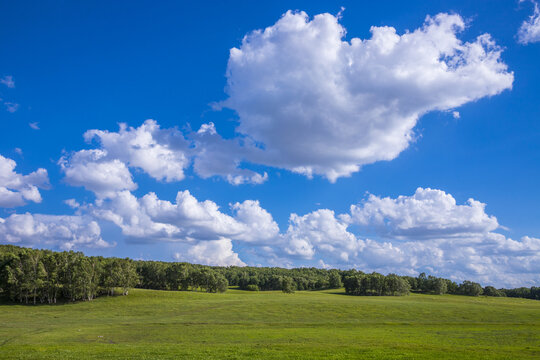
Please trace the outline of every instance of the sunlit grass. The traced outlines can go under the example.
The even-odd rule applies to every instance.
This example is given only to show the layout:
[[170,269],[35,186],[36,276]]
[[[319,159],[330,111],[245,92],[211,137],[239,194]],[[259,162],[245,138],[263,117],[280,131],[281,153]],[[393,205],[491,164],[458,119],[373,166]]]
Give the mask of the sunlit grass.
[[356,297],[343,295],[342,291],[298,292],[292,295],[279,292],[249,292],[230,290],[224,294],[133,290],[128,297],[103,297],[91,302],[50,306],[0,305],[0,358],[43,359],[85,359],[89,358],[162,359],[256,359],[261,358],[284,359],[345,359],[356,358],[379,359],[391,358],[408,359],[493,359],[540,358],[540,301],[520,299],[450,296],[413,295],[402,297]]

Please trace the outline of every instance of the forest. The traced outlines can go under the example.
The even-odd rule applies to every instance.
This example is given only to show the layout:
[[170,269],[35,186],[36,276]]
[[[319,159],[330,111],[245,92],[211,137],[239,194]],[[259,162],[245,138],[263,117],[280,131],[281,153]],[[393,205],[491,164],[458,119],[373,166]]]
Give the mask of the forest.
[[261,291],[276,290],[288,293],[305,290],[316,290],[345,288],[345,294],[363,296],[395,296],[406,295],[410,292],[432,294],[451,294],[473,296],[517,297],[540,300],[540,287],[505,289],[498,289],[492,286],[483,287],[479,284],[471,281],[463,281],[460,285],[448,279],[440,278],[422,273],[418,277],[400,276],[393,274],[365,273],[354,269],[348,270],[309,268],[296,268],[292,269],[261,267],[230,267],[208,266],[175,262],[148,261],[87,256],[82,253],[70,251],[60,252],[33,249],[9,245],[0,245],[0,296],[3,300],[28,304],[85,301],[90,301],[99,296],[110,295],[128,295],[130,288],[178,291],[202,291],[211,293],[224,292],[231,286],[248,291]]

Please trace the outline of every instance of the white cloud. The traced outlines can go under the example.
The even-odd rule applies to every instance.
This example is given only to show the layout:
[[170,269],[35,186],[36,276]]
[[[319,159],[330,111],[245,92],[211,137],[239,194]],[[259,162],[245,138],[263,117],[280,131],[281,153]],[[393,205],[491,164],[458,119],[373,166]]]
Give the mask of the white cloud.
[[[529,19],[524,21],[518,31],[518,41],[522,44],[526,44],[536,42],[540,42],[540,10],[537,1],[530,1],[534,4],[534,9],[533,13],[529,18]],[[523,2],[524,0],[519,1]]]
[[239,116],[237,131],[248,139],[248,144],[262,144],[254,152],[252,146],[247,146],[244,156],[251,162],[284,168],[307,175],[322,174],[332,181],[358,171],[362,165],[382,160],[391,160],[408,147],[415,136],[413,130],[419,117],[430,111],[449,110],[483,97],[495,95],[512,86],[513,76],[500,59],[501,50],[486,33],[471,42],[463,42],[455,35],[466,27],[463,20],[459,15],[440,14],[434,17],[427,17],[425,24],[417,30],[399,36],[393,27],[371,27],[372,38],[364,40],[356,38],[344,42],[345,29],[338,23],[338,18],[329,14],[316,15],[311,21],[304,12],[294,13],[289,11],[275,24],[265,29],[252,32],[245,36],[240,47],[231,49],[227,72],[229,97],[222,105],[236,110]]
[[220,240],[206,241],[202,241],[197,244],[187,248],[183,252],[175,253],[176,260],[200,264],[222,266],[244,266],[246,265],[233,250],[232,242],[228,239],[218,239]]
[[30,128],[32,128],[34,130],[39,130],[40,128],[38,122],[30,122],[29,124]]
[[242,162],[245,158],[246,147],[249,147],[251,152],[258,152],[258,149],[246,143],[243,148],[238,139],[227,140],[222,138],[217,132],[213,123],[203,124],[193,137],[195,141],[194,156],[194,170],[201,178],[208,178],[214,176],[220,176],[233,185],[250,184],[263,184],[268,178],[267,172],[261,174],[251,170],[240,168]]
[[41,168],[27,175],[20,174],[14,171],[17,164],[14,160],[0,156],[0,207],[15,207],[25,205],[26,201],[30,201],[38,203],[42,201],[41,195],[38,188],[48,188],[49,182],[47,171]]
[[117,159],[125,163],[130,167],[140,168],[155,179],[170,182],[185,179],[184,170],[189,164],[189,159],[185,153],[188,145],[182,134],[177,129],[162,130],[155,120],[147,120],[137,129],[121,123],[119,132],[112,132],[100,130],[89,130],[84,135],[85,140],[89,142],[94,139],[98,140],[101,146],[107,153],[108,158]]
[[[182,132],[175,128],[161,129],[157,122],[153,120],[146,120],[141,126],[134,128],[122,123],[118,132],[111,132],[104,130],[88,130],[83,136],[88,143],[96,140],[100,148],[91,150],[82,150],[82,154],[91,152],[102,154],[99,162],[114,161],[122,162],[126,167],[140,169],[156,180],[170,182],[184,180],[185,172],[192,162],[195,173],[204,179],[215,176],[220,176],[232,185],[251,184],[261,184],[268,179],[267,173],[260,173],[247,169],[241,168],[245,150],[242,146],[240,139],[223,139],[217,132],[213,123],[203,124],[197,132],[190,132],[187,139]],[[64,156],[62,163],[68,168],[76,156],[70,158]]]
[[76,209],[80,207],[81,206],[80,203],[75,200],[76,199],[71,198],[64,201],[65,204],[74,209]]
[[13,113],[17,111],[19,107],[19,104],[11,102],[4,102],[5,107],[6,105],[6,110],[11,113]]
[[357,256],[359,251],[365,246],[362,240],[357,239],[355,235],[347,231],[349,224],[345,221],[336,218],[333,211],[326,209],[321,209],[302,216],[299,216],[295,214],[291,214],[287,231],[284,235],[286,243],[285,252],[291,255],[296,255],[308,259],[312,259],[316,253],[321,253],[324,255],[339,259],[338,262],[347,263],[349,259]]
[[221,238],[258,243],[271,242],[279,230],[271,215],[259,206],[259,202],[247,200],[242,203],[232,204],[233,216],[222,213],[217,204],[209,200],[199,202],[188,190],[178,192],[175,203],[159,199],[155,193],[150,193],[139,199],[127,191],[118,192],[106,200],[102,200],[87,208],[93,215],[101,219],[111,221],[122,229],[123,234],[129,237],[150,241],[159,240],[189,242]]
[[[394,199],[371,196],[362,204],[351,206],[351,214],[336,215],[326,208],[301,216],[291,214],[288,231],[280,236],[282,243],[276,241],[276,246],[270,254],[276,253],[280,256],[308,260],[304,265],[322,264],[326,267],[348,268],[352,267],[365,271],[392,272],[405,275],[416,275],[422,271],[460,281],[467,279],[498,286],[528,286],[540,283],[540,239],[525,237],[518,241],[492,231],[499,227],[496,218],[485,213],[485,205],[471,198],[465,205],[458,205],[452,196],[440,190],[424,189],[420,188],[411,196],[400,196]],[[361,238],[348,228],[352,225],[361,227],[357,230],[360,235],[368,227],[374,227],[382,237],[377,239]],[[265,255],[259,250],[258,257]]]
[[65,175],[65,181],[72,186],[82,186],[95,193],[97,197],[102,198],[112,196],[118,191],[125,190],[134,190],[138,186],[133,182],[131,174],[125,164],[117,159],[110,159],[106,150],[81,150],[68,156],[64,156],[60,159],[59,164]]
[[400,196],[394,199],[388,197],[382,198],[370,194],[367,200],[360,204],[351,206],[352,221],[363,226],[375,228],[381,235],[390,237],[422,239],[463,236],[474,234],[484,234],[497,229],[499,225],[496,217],[485,214],[485,204],[470,198],[465,205],[458,205],[452,195],[440,190],[418,188],[413,196]]
[[472,237],[451,238],[423,241],[412,241],[394,243],[390,241],[382,242],[367,240],[365,249],[355,264],[362,269],[370,269],[385,272],[396,272],[402,274],[415,274],[422,271],[460,281],[468,279],[480,282],[485,285],[505,286],[510,287],[539,284],[540,278],[540,253],[538,249],[540,240],[526,237],[516,241],[497,233],[488,233]]
[[[89,206],[89,210],[92,215],[100,219],[111,221],[119,227],[124,235],[131,238],[138,238],[143,240],[150,241],[157,239],[171,239],[175,235],[180,233],[180,229],[171,224],[155,221],[147,214],[141,199],[138,199],[128,191],[117,192],[107,200],[98,201],[96,204]],[[148,195],[153,197],[153,194]]]
[[453,118],[456,119],[460,119],[460,113],[457,111],[453,111],[452,114]]
[[3,84],[9,88],[13,88],[15,87],[15,83],[12,76],[11,75],[7,75],[0,79],[0,83]]
[[259,201],[247,200],[241,203],[236,203],[231,206],[234,213],[234,219],[244,225],[241,232],[233,238],[254,243],[266,243],[271,242],[278,237],[279,231],[278,225],[274,220],[270,213],[261,207]]
[[13,214],[4,219],[0,218],[0,242],[17,245],[30,246],[45,245],[50,246],[64,250],[69,250],[84,247],[107,247],[115,245],[105,242],[101,237],[101,230],[97,222],[90,219],[79,216],[60,216],[24,213],[26,214]]

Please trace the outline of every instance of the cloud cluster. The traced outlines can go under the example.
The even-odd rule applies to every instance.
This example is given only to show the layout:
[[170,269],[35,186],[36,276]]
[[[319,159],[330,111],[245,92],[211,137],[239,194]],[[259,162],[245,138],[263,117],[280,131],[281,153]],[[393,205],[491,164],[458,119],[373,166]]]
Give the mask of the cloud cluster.
[[241,167],[242,161],[246,160],[246,152],[254,154],[259,153],[262,151],[248,141],[240,142],[240,139],[224,139],[218,134],[214,124],[211,122],[202,125],[198,131],[192,135],[194,142],[193,154],[194,158],[193,168],[197,174],[204,179],[217,175],[223,178],[232,185],[251,184],[263,184],[268,178],[266,171],[262,174]]
[[65,175],[65,181],[72,186],[82,186],[88,190],[94,192],[98,198],[114,196],[117,192],[125,189],[130,190],[136,189],[137,185],[133,182],[131,173],[125,164],[119,160],[109,158],[106,150],[82,150],[73,154],[68,158],[63,156],[58,163]]
[[26,214],[13,214],[6,218],[0,218],[0,241],[3,243],[26,246],[48,246],[65,250],[70,250],[74,248],[88,247],[97,248],[109,247],[115,245],[104,241],[101,237],[101,229],[97,222],[89,218],[80,216],[67,216],[47,215],[24,213]]
[[[497,219],[485,212],[485,205],[473,199],[458,205],[453,196],[440,190],[419,188],[413,195],[393,198],[369,195],[366,200],[351,206],[350,213],[338,214],[329,209],[320,209],[304,215],[291,214],[287,230],[282,233],[270,213],[260,206],[258,201],[249,200],[231,205],[229,211],[223,211],[212,200],[199,201],[188,191],[179,191],[174,202],[160,199],[153,192],[138,198],[126,190],[118,192],[113,196],[79,208],[93,218],[114,223],[121,229],[124,235],[133,241],[157,243],[162,242],[174,242],[178,248],[175,259],[215,265],[256,265],[289,266],[302,264],[306,266],[321,264],[341,268],[355,267],[366,271],[393,272],[413,275],[423,271],[457,280],[470,279],[498,285],[515,286],[522,284],[533,284],[539,281],[540,240],[530,237],[514,240],[494,231],[499,227]],[[373,239],[361,235],[373,231],[377,234]]]
[[[419,188],[413,195],[394,198],[381,198],[371,194],[364,202],[352,206],[349,214],[336,215],[328,209],[318,210],[303,216],[291,215],[289,228],[282,238],[286,245],[280,255],[289,255],[308,260],[317,260],[328,266],[344,268],[353,267],[368,271],[390,272],[413,275],[423,271],[457,280],[470,279],[500,286],[536,285],[540,280],[540,239],[525,236],[519,241],[494,232],[499,226],[496,218],[485,213],[485,205],[471,198],[464,204],[458,205],[453,196],[440,190]],[[378,235],[372,239],[358,236],[370,229],[375,229]],[[351,230],[352,225],[358,229],[354,235]]]
[[147,242],[154,243],[162,241],[175,242],[182,251],[175,254],[177,260],[216,265],[246,265],[233,250],[233,241],[246,242],[254,246],[262,246],[276,242],[279,238],[279,227],[268,212],[261,207],[258,201],[248,200],[231,204],[231,215],[222,212],[216,203],[210,200],[199,201],[188,191],[179,191],[174,202],[159,199],[154,192],[138,198],[128,191],[124,190],[111,195],[106,199],[100,199],[93,204],[78,207],[98,220],[112,222],[121,229],[123,235],[135,242]]
[[59,162],[67,183],[74,186],[82,186],[95,193],[97,197],[102,198],[113,196],[117,192],[123,190],[133,190],[138,187],[134,182],[129,168],[140,169],[156,180],[168,182],[177,181],[184,179],[184,169],[188,164],[188,160],[184,152],[187,147],[183,135],[175,129],[162,130],[154,120],[146,120],[139,128],[133,128],[121,123],[118,133],[100,130],[89,130],[84,135],[85,140],[90,143],[95,139],[99,145],[99,149],[82,150],[63,156]]
[[233,246],[230,239],[219,239],[221,240],[207,241],[202,241],[190,247],[187,247],[184,252],[177,252],[174,257],[178,261],[184,261],[199,264],[203,264],[219,266],[244,266],[246,265],[233,250]]
[[[188,161],[182,150],[173,146],[186,147],[183,136],[174,129],[168,130],[162,130],[154,120],[146,120],[139,128],[133,128],[121,123],[118,133],[100,130],[89,130],[84,135],[85,140],[90,143],[94,140],[98,142],[99,149],[82,150],[63,156],[58,163],[65,175],[65,181],[72,186],[82,186],[88,190],[94,192],[99,199],[114,196],[118,191],[127,190],[133,190],[137,188],[129,168],[140,169],[155,179],[168,182],[181,180],[185,177],[184,169],[187,165]],[[175,138],[175,146],[171,145],[171,138]]]
[[153,241],[160,240],[186,242],[217,240],[223,238],[254,243],[264,243],[273,239],[280,230],[272,217],[266,210],[262,209],[258,201],[247,200],[242,203],[231,204],[233,215],[228,215],[221,211],[216,203],[210,200],[202,201],[197,200],[188,190],[178,192],[174,203],[166,200],[159,199],[155,193],[150,193],[139,199],[128,191],[121,191],[105,200],[101,200],[87,207],[87,210],[97,218],[113,222],[122,230],[123,234],[136,240]]
[[518,31],[518,41],[522,44],[526,44],[536,42],[540,42],[540,10],[537,1],[531,1],[534,6],[534,10],[532,15],[528,19],[523,22]]
[[129,127],[125,124],[120,124],[119,132],[112,132],[100,130],[89,130],[84,135],[86,142],[97,140],[109,158],[121,161],[130,167],[141,169],[156,180],[169,182],[181,180],[185,178],[184,170],[188,165],[188,159],[185,153],[188,145],[181,133],[174,129],[162,130],[155,120],[147,120],[138,128]]
[[466,27],[460,15],[439,14],[434,17],[427,17],[423,26],[400,36],[393,27],[372,27],[370,39],[353,38],[349,41],[343,41],[346,31],[339,23],[339,17],[328,14],[320,14],[310,19],[306,13],[289,11],[271,27],[253,32],[245,36],[240,47],[231,49],[227,72],[229,98],[221,104],[235,110],[239,117],[238,132],[255,143],[261,144],[264,151],[246,154],[248,161],[291,170],[305,175],[322,174],[332,181],[355,172],[363,165],[382,160],[391,160],[408,147],[415,137],[413,130],[420,116],[434,110],[447,111],[483,97],[495,95],[512,86],[513,75],[500,59],[501,51],[488,34],[481,35],[471,42],[463,42],[456,35]]
[[48,174],[46,170],[41,168],[27,175],[23,175],[14,171],[17,163],[13,160],[0,155],[0,207],[12,208],[25,205],[27,200],[38,203],[42,201],[41,195],[38,188],[47,188],[49,184]]
[[485,213],[485,204],[470,198],[465,205],[457,205],[453,196],[440,190],[418,188],[413,196],[400,196],[394,199],[388,197],[382,198],[372,195],[360,205],[351,205],[352,220],[359,225],[375,228],[382,235],[387,237],[420,239],[446,237],[461,237],[473,234],[483,234],[497,229],[499,225],[496,218]]
[[184,180],[186,170],[193,162],[193,170],[202,178],[220,176],[233,185],[247,184],[260,184],[267,180],[268,175],[240,168],[242,149],[237,140],[227,140],[218,135],[212,123],[202,125],[198,132],[188,134],[189,138],[176,128],[162,129],[155,120],[146,120],[141,126],[134,128],[122,123],[118,132],[93,129],[87,131],[84,135],[85,142],[97,144],[97,148],[80,150],[63,156],[59,162],[67,183],[74,186],[81,186],[95,193],[98,198],[109,197],[122,190],[134,190],[138,186],[133,182],[132,170],[143,172],[156,180],[169,183]]
[[295,214],[291,214],[289,222],[289,227],[283,237],[286,243],[285,252],[290,255],[296,255],[308,259],[312,259],[317,253],[319,256],[324,255],[326,262],[329,257],[336,260],[341,263],[346,263],[351,259],[355,258],[364,247],[364,242],[356,238],[356,236],[346,230],[349,225],[346,221],[336,218],[333,211],[326,209],[321,209],[302,216]]

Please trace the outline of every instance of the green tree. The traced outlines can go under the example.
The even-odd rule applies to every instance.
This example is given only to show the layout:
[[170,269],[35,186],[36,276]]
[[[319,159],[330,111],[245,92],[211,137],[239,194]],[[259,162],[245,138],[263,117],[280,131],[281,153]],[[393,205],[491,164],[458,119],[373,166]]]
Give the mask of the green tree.
[[483,290],[482,286],[480,284],[470,281],[465,280],[459,287],[459,293],[463,295],[472,296],[478,296],[482,294]]
[[129,289],[135,287],[139,282],[139,277],[135,265],[131,259],[126,258],[121,260],[120,261],[119,281],[119,285],[122,289],[122,295],[128,295]]
[[328,282],[329,288],[334,288],[332,289],[340,288],[343,286],[341,278],[341,276],[337,270],[332,270],[331,272],[330,270],[329,278]]
[[440,295],[442,295],[446,293],[448,289],[447,288],[447,283],[444,279],[440,278],[436,278],[433,282],[433,293]]
[[295,288],[293,279],[290,277],[286,276],[282,278],[281,286],[284,293],[293,293],[295,292]]

